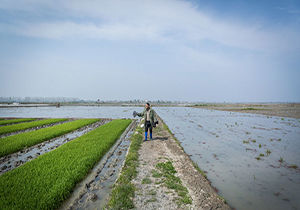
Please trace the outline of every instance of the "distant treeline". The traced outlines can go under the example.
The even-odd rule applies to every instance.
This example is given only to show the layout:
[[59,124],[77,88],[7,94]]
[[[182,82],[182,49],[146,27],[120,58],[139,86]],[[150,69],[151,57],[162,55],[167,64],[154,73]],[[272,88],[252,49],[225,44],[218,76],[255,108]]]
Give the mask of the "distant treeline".
[[90,102],[88,101],[77,98],[61,97],[0,97],[0,103],[75,103]]
[[148,102],[151,104],[190,104],[189,102],[181,101],[160,100],[143,100],[139,99],[129,100],[99,100],[101,99],[93,100],[86,100],[78,98],[64,97],[0,97],[0,103],[20,103],[24,104],[29,103],[64,103],[68,104],[73,103],[86,104],[84,103],[91,104],[146,104],[144,103]]

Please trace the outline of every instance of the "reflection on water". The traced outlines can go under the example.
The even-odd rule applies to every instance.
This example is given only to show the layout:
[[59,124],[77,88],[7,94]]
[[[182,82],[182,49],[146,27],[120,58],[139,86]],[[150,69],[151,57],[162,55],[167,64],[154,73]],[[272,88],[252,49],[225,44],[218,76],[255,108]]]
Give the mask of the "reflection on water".
[[196,108],[170,107],[160,107],[155,110],[164,120],[181,143],[185,150],[191,157],[207,174],[209,179],[223,197],[228,201],[230,205],[238,209],[300,209],[300,202],[299,198],[300,190],[300,170],[296,166],[300,167],[300,124],[299,120],[290,118],[272,117],[250,114],[200,109]]
[[141,107],[128,107],[106,106],[61,106],[60,108],[52,107],[30,107],[8,108],[0,108],[0,117],[36,117],[65,118],[133,118],[132,114],[134,110],[135,111],[141,111],[144,109]]

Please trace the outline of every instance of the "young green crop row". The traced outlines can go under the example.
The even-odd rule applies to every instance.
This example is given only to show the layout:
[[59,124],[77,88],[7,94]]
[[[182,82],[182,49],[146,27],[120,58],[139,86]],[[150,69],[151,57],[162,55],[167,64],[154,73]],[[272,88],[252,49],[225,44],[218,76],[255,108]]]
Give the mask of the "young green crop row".
[[36,120],[33,118],[24,118],[20,119],[7,119],[9,120],[0,119],[0,125],[12,124],[13,123],[26,122]]
[[54,126],[33,131],[18,134],[11,136],[6,137],[4,138],[0,138],[0,157],[7,155],[20,150],[26,147],[29,147],[42,142],[62,135],[82,127],[96,122],[100,120],[98,119],[79,119],[81,120],[77,120],[61,124]]
[[66,199],[70,194],[75,185],[85,177],[90,169],[97,163],[116,141],[131,122],[131,120],[114,120],[97,128],[92,131],[65,144],[52,151],[41,156],[19,167],[0,176],[0,209],[54,209],[59,207],[62,201]]
[[40,126],[46,125],[48,124],[60,122],[68,120],[66,119],[45,119],[43,120],[39,120],[31,122],[27,122],[18,124],[9,125],[0,127],[0,135],[13,132],[19,131],[35,127]]

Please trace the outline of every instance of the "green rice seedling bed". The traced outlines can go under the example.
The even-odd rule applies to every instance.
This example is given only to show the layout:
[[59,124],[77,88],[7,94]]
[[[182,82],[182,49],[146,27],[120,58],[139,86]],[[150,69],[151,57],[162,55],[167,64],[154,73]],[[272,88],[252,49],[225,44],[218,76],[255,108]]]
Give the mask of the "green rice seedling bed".
[[120,119],[122,120],[114,120],[89,132],[61,146],[56,149],[37,158],[19,167],[0,176],[0,209],[57,209],[61,204],[70,194],[72,190],[78,182],[82,180],[92,168],[105,154],[117,140],[131,122],[131,120]]
[[47,125],[48,124],[55,123],[63,121],[65,121],[68,119],[45,119],[43,120],[39,120],[31,122],[27,122],[18,124],[9,125],[0,127],[0,135],[13,132],[19,131],[27,129],[32,128],[39,126]]
[[81,120],[77,120],[57,125],[37,130],[18,134],[10,136],[4,138],[0,138],[0,157],[16,152],[26,147],[29,147],[47,140],[57,137],[75,130],[82,127],[96,122],[100,120],[98,119],[79,119]]
[[9,120],[0,119],[0,125],[12,124],[13,123],[26,122],[36,120],[33,118],[23,118],[19,119],[7,119]]

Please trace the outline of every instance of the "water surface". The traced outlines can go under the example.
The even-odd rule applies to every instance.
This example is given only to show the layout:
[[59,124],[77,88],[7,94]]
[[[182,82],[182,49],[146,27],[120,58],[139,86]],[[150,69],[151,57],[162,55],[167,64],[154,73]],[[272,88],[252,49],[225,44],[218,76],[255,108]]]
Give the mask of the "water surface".
[[5,108],[0,108],[0,117],[27,117],[29,116],[35,118],[76,118],[133,118],[132,114],[134,110],[139,112],[144,109],[141,107],[131,107],[109,106],[62,106],[59,108],[53,107],[27,107]]
[[[294,164],[300,167],[300,124],[299,120],[291,118],[272,117],[260,115],[202,109],[196,108],[172,107],[159,107],[155,110],[164,120],[181,143],[185,150],[191,157],[207,174],[208,178],[230,205],[238,209],[300,209],[300,174],[299,169],[289,168]],[[255,159],[260,156],[260,160]]]

